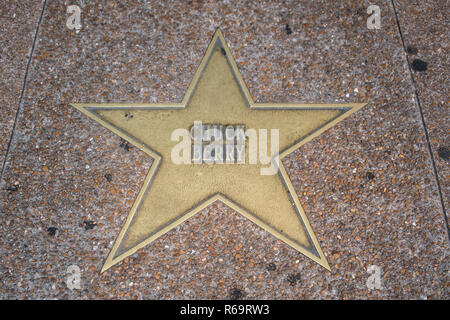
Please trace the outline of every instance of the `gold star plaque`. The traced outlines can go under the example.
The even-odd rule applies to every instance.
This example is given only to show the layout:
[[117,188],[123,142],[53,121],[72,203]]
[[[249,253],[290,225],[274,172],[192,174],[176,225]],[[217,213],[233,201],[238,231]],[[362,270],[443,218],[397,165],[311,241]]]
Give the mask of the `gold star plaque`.
[[330,268],[304,212],[281,159],[362,107],[364,103],[334,104],[254,103],[237,67],[221,31],[217,29],[181,103],[121,104],[110,103],[94,104],[77,103],[71,105],[149,155],[154,159],[140,191],[103,267],[101,273],[153,241],[217,200],[221,201],[253,222],[327,269]]

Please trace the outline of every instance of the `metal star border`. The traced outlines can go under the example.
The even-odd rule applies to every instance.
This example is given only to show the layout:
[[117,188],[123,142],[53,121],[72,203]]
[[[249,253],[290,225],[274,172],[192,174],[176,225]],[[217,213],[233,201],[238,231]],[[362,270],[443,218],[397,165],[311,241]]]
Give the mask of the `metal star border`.
[[[182,223],[217,200],[221,201],[273,235],[330,271],[330,267],[311,227],[281,160],[304,144],[363,107],[366,103],[335,104],[254,103],[238,69],[222,33],[219,27],[215,33],[181,103],[132,103],[128,104],[114,103],[72,103],[71,105],[152,157],[154,160],[144,180],[143,185],[119,234],[102,268],[101,273]],[[284,129],[288,134],[286,139],[282,139],[278,174],[271,181],[248,174],[252,168],[236,164],[232,165],[220,164],[206,167],[204,176],[212,175],[206,183],[205,188],[210,187],[210,194],[188,207],[183,195],[192,200],[202,196],[200,191],[182,189],[184,184],[189,184],[192,180],[203,176],[202,167],[194,164],[184,167],[186,171],[195,171],[185,177],[180,168],[170,164],[165,143],[160,148],[151,146],[157,139],[152,139],[152,133],[158,136],[170,122],[163,120],[171,117],[177,121],[189,123],[189,107],[202,121],[200,104],[207,112],[203,117],[218,121],[213,114],[225,111],[223,117],[226,121],[233,118],[226,106],[219,110],[207,110],[216,108],[206,102],[213,101],[220,105],[222,100],[232,96],[232,105],[245,105],[246,111],[241,106],[231,110],[239,110],[244,116],[243,122],[251,122],[265,113],[261,121],[269,126],[271,122],[280,124],[280,136]],[[249,179],[243,181],[244,187],[240,192],[249,188],[257,191],[241,197],[218,183],[229,180],[233,177],[243,176]],[[180,194],[174,191],[172,184],[157,180],[162,178],[176,176],[171,172],[180,172]],[[224,176],[224,180],[216,179],[212,170],[217,170],[222,175],[224,170],[236,171]],[[119,116],[125,112],[134,112],[133,122],[128,122]],[[175,214],[172,202],[184,202]],[[259,190],[264,190],[266,182],[269,186],[268,194],[259,195]],[[258,204],[263,199],[268,199],[273,196],[272,201],[268,200],[263,204]],[[228,95],[216,97],[226,90]],[[290,210],[286,203],[286,199],[290,199]],[[175,114],[181,111],[185,112],[180,117]],[[272,210],[278,206],[285,211]],[[216,80],[222,87],[213,86]],[[300,134],[292,141],[291,135]],[[280,194],[281,185],[285,195]],[[267,123],[267,116],[272,120]],[[296,126],[295,121],[302,125]],[[245,205],[248,199],[250,204]]]

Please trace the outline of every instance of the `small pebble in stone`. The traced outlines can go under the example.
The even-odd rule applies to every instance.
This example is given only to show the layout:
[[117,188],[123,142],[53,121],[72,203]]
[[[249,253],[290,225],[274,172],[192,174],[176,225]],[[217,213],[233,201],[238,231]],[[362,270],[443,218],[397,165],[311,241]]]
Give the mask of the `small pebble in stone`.
[[106,176],[104,176],[107,181],[107,182],[111,182],[112,180],[112,174],[108,173],[106,174],[104,175]]
[[56,227],[49,227],[47,230],[49,236],[53,236],[52,237],[56,235],[57,229]]
[[83,220],[85,230],[90,230],[94,228],[94,227],[98,224],[93,221],[89,220],[85,220],[84,222]]
[[129,151],[130,150],[130,146],[128,142],[122,139],[121,144],[120,142],[120,147],[124,149],[125,151]]
[[409,54],[416,55],[418,53],[418,49],[416,47],[408,46],[407,49],[407,53]]
[[295,284],[299,281],[300,281],[301,278],[300,273],[295,273],[297,274],[291,274],[287,277],[287,281],[289,282],[291,286],[295,286]]
[[450,156],[450,149],[447,147],[439,147],[438,150],[438,154],[441,159],[445,160],[449,160]]
[[6,190],[9,192],[14,192],[18,190],[18,186],[8,186]]
[[230,296],[231,300],[237,300],[242,299],[245,295],[243,291],[238,288],[234,287],[234,289],[233,287],[230,293]]
[[366,175],[369,180],[373,180],[375,177],[375,175],[371,172],[367,172]]
[[412,64],[412,69],[416,71],[426,71],[428,66],[428,63],[424,61],[419,59],[415,59]]
[[267,268],[268,271],[275,271],[276,269],[276,265],[274,263],[270,263]]
[[292,30],[287,22],[285,26],[286,34],[288,35],[292,34]]

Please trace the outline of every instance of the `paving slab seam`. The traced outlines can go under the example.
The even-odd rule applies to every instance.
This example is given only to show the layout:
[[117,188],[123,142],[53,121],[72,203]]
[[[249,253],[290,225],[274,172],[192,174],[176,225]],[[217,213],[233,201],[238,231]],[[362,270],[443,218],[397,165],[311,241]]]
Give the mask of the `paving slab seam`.
[[427,126],[424,117],[422,108],[417,89],[415,81],[407,55],[407,51],[397,12],[395,5],[394,0],[391,0],[391,2],[396,20],[397,25],[403,48],[405,54],[409,72],[414,92],[415,98],[417,102],[418,107],[425,136],[427,143],[433,170],[436,181],[441,205],[449,241],[450,241],[450,232],[445,205],[439,178],[432,149]]
[[23,98],[25,90],[28,77],[29,69],[33,55],[40,27],[43,17],[47,1],[48,0],[44,0],[39,20],[37,26],[32,45],[29,55],[26,67],[23,84],[20,96],[17,110],[15,115],[14,122],[12,127],[11,132],[2,166],[0,177],[0,182],[3,181],[3,177],[6,166],[7,161],[11,145],[14,135],[17,123],[18,118],[20,114]]

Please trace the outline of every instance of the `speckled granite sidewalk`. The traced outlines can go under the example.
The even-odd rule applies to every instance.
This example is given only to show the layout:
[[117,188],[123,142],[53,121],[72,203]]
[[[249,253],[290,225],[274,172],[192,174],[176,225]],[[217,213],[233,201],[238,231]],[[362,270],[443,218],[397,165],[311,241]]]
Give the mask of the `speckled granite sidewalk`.
[[[25,1],[20,6],[11,0],[1,8],[2,74],[0,78],[3,116],[0,120],[2,172],[0,195],[0,299],[92,299],[113,298],[180,299],[449,299],[449,239],[445,208],[449,208],[449,136],[448,89],[449,51],[445,1],[373,1],[222,1],[158,1],[98,1],[97,5],[86,1]],[[98,273],[126,218],[152,160],[70,106],[70,102],[135,102],[180,101],[217,26],[221,27],[255,102],[369,102],[364,108],[290,155],[284,162],[300,200],[331,267],[329,272],[221,203],[214,204],[103,274]],[[82,27],[79,32],[66,28],[66,6],[74,4],[81,7]],[[381,11],[381,30],[369,30],[366,25],[368,5],[377,4]],[[81,269],[81,290],[66,287],[67,268],[73,264]],[[381,288],[368,287],[374,274],[372,265],[380,270]]]

